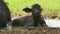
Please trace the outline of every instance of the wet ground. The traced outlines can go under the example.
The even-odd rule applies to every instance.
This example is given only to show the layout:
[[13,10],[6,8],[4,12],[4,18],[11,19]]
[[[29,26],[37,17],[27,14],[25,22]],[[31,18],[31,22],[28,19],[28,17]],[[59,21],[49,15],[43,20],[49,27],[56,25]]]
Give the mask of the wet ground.
[[30,30],[26,29],[27,28],[15,27],[17,28],[14,27],[11,31],[5,30],[0,30],[0,34],[60,34],[60,28],[54,28],[42,27],[37,27]]

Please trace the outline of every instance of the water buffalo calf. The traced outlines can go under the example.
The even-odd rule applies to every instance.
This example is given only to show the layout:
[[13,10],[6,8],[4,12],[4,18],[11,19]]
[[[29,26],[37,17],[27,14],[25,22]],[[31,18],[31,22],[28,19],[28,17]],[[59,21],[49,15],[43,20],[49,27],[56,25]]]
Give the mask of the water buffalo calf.
[[28,13],[30,13],[31,11],[34,21],[34,25],[35,27],[39,25],[38,24],[42,26],[47,24],[45,22],[41,17],[41,14],[42,10],[43,10],[39,4],[36,4],[32,5],[32,8],[29,8],[27,7],[22,10]]
[[12,23],[13,26],[26,26],[24,27],[28,26],[26,27],[34,26],[35,26],[35,27],[39,25],[43,26],[46,25],[45,21],[41,18],[41,14],[42,10],[43,10],[39,4],[36,4],[32,5],[32,8],[25,8],[22,10],[28,13],[32,12],[31,13],[33,14],[29,16],[28,14],[28,16],[20,17],[16,19],[13,20]]

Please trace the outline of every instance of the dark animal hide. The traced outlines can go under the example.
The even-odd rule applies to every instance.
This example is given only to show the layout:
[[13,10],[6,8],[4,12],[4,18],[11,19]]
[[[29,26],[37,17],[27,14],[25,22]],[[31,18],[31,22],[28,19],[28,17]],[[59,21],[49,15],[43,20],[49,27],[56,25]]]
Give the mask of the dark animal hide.
[[11,20],[10,11],[6,4],[5,4],[4,0],[0,0],[0,27],[6,27],[7,22],[10,22]]

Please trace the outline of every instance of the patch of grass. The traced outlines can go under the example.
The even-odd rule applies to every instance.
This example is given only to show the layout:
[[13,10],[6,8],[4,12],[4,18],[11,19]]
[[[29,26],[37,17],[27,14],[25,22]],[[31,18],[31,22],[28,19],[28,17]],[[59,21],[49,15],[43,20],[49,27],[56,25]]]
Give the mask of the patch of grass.
[[24,13],[22,9],[26,7],[30,7],[31,9],[31,5],[32,5],[36,3],[41,5],[43,9],[42,15],[43,14],[47,13],[47,12],[51,14],[56,14],[54,13],[60,14],[60,0],[6,0],[4,1],[9,3],[9,5],[8,6],[12,14],[14,13],[15,15],[15,13],[24,15],[25,13],[26,15],[25,11]]

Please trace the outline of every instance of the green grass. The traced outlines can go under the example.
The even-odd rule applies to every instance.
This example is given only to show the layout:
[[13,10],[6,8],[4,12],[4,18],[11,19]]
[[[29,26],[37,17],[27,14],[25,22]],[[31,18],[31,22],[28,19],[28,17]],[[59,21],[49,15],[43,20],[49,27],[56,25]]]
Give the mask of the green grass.
[[11,11],[11,13],[24,14],[26,13],[21,10],[26,7],[30,7],[30,9],[32,5],[36,3],[41,5],[41,6],[44,10],[43,9],[43,14],[48,13],[46,12],[53,14],[58,13],[56,14],[60,14],[59,10],[60,12],[60,0],[5,0],[5,2],[9,2],[9,5],[8,6]]

